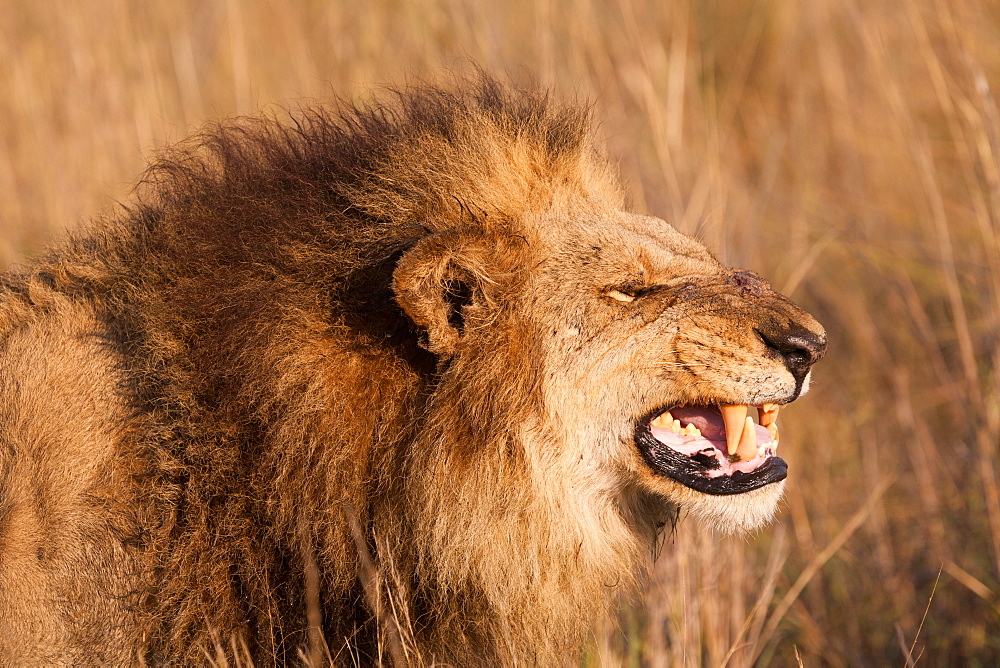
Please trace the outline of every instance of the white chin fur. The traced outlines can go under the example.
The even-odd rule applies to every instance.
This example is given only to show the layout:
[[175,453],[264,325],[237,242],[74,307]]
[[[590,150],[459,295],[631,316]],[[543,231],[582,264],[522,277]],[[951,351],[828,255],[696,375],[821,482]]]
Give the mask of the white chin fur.
[[783,494],[785,481],[781,480],[742,494],[730,495],[710,495],[688,488],[678,489],[671,494],[672,500],[681,508],[687,511],[694,520],[706,523],[718,531],[728,534],[743,533],[759,529],[773,520],[778,504]]

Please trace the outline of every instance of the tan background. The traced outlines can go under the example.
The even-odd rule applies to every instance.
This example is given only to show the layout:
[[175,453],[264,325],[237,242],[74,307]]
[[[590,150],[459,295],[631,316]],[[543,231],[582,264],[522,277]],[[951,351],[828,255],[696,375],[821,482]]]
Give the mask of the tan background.
[[791,465],[787,501],[776,526],[755,537],[720,539],[686,522],[665,543],[643,600],[624,604],[619,625],[597,630],[587,660],[613,665],[746,665],[758,658],[762,664],[905,665],[923,652],[922,665],[969,661],[995,666],[1000,660],[1000,510],[997,470],[1000,445],[1000,125],[995,92],[1000,84],[1000,7],[985,0],[785,0],[761,1],[517,0],[499,3],[453,0],[294,2],[145,2],[0,2],[0,265],[24,261],[64,230],[125,199],[150,154],[214,118],[288,109],[336,94],[365,98],[380,84],[467,72],[472,63],[519,82],[534,80],[594,103],[609,152],[619,161],[636,209],[664,217],[704,240],[728,262],[756,269],[819,316],[830,330],[831,352],[817,370],[814,390],[783,417],[783,454]]

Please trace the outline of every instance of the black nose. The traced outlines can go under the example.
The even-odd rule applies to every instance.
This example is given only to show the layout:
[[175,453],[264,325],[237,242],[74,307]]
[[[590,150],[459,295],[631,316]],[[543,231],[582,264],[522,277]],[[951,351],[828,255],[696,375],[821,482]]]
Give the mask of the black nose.
[[826,350],[827,344],[825,337],[800,327],[795,326],[789,327],[776,326],[771,328],[755,330],[767,347],[777,352],[783,359],[786,366],[798,383],[802,382],[812,365],[821,359]]

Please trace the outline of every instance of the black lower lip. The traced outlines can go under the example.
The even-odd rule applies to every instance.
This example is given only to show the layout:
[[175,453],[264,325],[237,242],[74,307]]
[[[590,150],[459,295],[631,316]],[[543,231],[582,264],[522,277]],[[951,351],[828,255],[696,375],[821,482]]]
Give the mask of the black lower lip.
[[655,471],[700,492],[716,495],[730,495],[744,493],[785,479],[787,475],[787,462],[775,456],[768,459],[757,469],[748,473],[737,471],[730,476],[708,477],[708,473],[712,468],[670,448],[656,440],[651,433],[647,420],[642,420],[636,429],[635,442],[646,463]]

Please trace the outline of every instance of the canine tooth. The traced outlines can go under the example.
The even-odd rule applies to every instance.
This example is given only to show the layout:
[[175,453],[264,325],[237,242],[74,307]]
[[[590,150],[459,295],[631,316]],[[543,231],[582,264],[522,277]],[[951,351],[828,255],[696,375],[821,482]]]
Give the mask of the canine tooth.
[[778,404],[768,403],[764,403],[759,409],[758,413],[761,426],[769,426],[775,423],[780,406]]
[[752,418],[748,416],[745,420],[744,426],[738,446],[737,453],[740,460],[746,461],[754,458],[757,453],[757,440],[754,423]]
[[719,405],[720,411],[722,415],[726,431],[727,449],[729,455],[734,455],[737,451],[745,425],[748,407],[745,405]]
[[673,418],[671,414],[668,411],[661,414],[651,421],[651,425],[656,427],[663,428],[670,428]]

